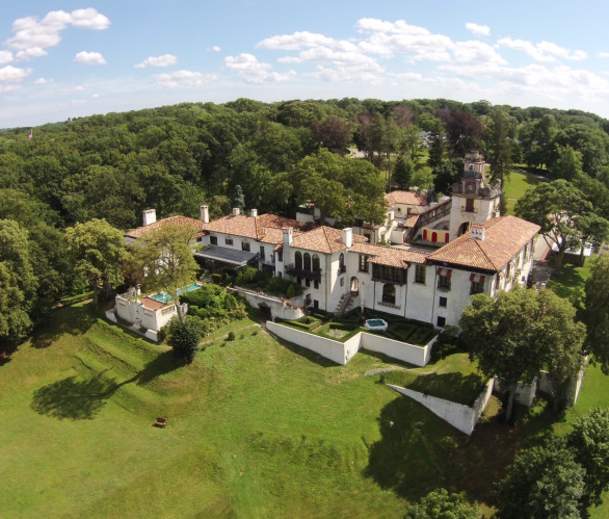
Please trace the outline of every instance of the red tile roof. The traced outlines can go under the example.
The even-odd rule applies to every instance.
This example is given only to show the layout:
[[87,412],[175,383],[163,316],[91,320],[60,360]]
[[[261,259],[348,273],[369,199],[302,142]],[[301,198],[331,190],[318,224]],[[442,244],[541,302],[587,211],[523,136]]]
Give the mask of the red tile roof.
[[505,216],[489,220],[483,224],[485,235],[483,240],[472,238],[471,231],[450,242],[429,256],[430,260],[468,267],[472,267],[492,271],[500,271],[540,230],[540,226],[513,216]]
[[200,220],[180,215],[176,215],[161,219],[153,223],[146,226],[141,226],[127,231],[125,236],[137,239],[149,232],[161,228],[162,226],[169,225],[191,226],[197,235],[201,234],[203,230],[203,224]]
[[163,303],[162,303],[150,297],[146,296],[147,297],[142,298],[142,303],[143,307],[149,310],[155,311],[170,305]]
[[389,206],[393,206],[397,204],[403,205],[424,206],[428,205],[427,197],[421,193],[413,191],[404,191],[398,190],[385,194],[385,200]]
[[282,241],[283,237],[281,229],[284,227],[292,227],[297,230],[302,226],[298,221],[268,213],[256,217],[247,215],[228,215],[212,221],[207,224],[202,224],[204,230],[254,239],[264,242],[279,245]]
[[[325,253],[329,254],[346,250],[346,247],[344,243],[341,230],[326,226],[320,226],[313,229],[294,236],[293,243],[293,247],[304,249],[311,251]],[[367,241],[364,236],[353,234],[353,244]]]
[[363,243],[355,243],[349,252],[353,252],[368,255],[373,257],[368,262],[379,264],[403,268],[410,263],[425,263],[426,258],[432,253],[432,251],[414,247],[402,248],[374,245]]

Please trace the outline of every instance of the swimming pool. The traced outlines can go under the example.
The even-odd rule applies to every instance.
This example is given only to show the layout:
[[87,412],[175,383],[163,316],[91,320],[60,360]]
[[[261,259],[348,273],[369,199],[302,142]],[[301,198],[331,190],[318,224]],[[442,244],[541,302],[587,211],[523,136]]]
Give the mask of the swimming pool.
[[[160,292],[149,296],[153,299],[161,303],[165,304],[169,303],[172,299],[171,295],[164,292]],[[178,295],[179,295],[197,290],[200,286],[198,283],[194,282],[189,285],[178,290]]]
[[388,327],[388,323],[385,320],[381,319],[367,319],[364,324],[367,329],[371,330],[382,331],[386,331]]

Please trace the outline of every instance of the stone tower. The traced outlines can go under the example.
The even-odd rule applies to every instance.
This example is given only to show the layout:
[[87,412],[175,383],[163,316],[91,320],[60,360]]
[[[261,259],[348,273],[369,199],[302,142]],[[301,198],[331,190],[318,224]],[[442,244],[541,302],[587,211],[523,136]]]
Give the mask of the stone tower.
[[450,218],[450,237],[451,241],[465,232],[474,224],[481,224],[494,217],[499,216],[500,204],[500,193],[499,189],[486,185],[484,178],[485,165],[484,158],[478,153],[471,153],[466,155],[464,163],[464,172],[462,178],[452,186],[452,200]]

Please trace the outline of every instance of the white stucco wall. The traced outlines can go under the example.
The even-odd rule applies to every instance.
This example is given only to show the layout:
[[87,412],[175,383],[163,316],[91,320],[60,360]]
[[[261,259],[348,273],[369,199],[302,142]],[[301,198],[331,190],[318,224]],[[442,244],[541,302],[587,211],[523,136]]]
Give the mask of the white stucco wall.
[[379,335],[362,332],[361,342],[360,347],[372,351],[384,354],[395,359],[400,360],[418,366],[425,366],[429,361],[433,345],[437,339],[436,335],[426,346],[420,346],[398,341]]
[[324,357],[338,364],[345,365],[357,350],[353,351],[351,350],[356,347],[354,342],[342,342],[322,337],[271,321],[267,321],[266,326],[268,330],[277,336],[291,343],[305,348],[315,352]]
[[437,337],[433,339],[425,346],[414,345],[398,341],[374,334],[359,332],[344,342],[323,337],[279,323],[267,321],[267,328],[276,335],[292,343],[311,350],[335,362],[344,365],[362,348],[381,353],[393,358],[419,366],[423,366],[428,363],[433,345]]
[[465,434],[470,435],[473,431],[492,394],[493,380],[491,379],[486,385],[483,391],[476,400],[472,407],[429,395],[406,388],[391,384],[386,384],[390,387],[401,394],[409,397],[416,401],[428,409],[434,414]]
[[240,287],[229,287],[228,290],[236,293],[245,298],[249,305],[255,308],[265,305],[270,308],[273,319],[277,318],[289,320],[293,320],[298,319],[304,315],[302,307],[303,297],[299,296],[288,300],[247,289]]

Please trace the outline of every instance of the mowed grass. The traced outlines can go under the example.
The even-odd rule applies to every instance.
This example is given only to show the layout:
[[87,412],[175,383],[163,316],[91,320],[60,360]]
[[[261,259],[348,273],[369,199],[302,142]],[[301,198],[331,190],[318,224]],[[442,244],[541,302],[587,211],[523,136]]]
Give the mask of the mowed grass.
[[505,198],[508,214],[514,214],[514,210],[516,203],[525,193],[529,188],[533,187],[539,183],[545,181],[542,176],[539,175],[520,168],[513,168],[506,180],[504,188]]
[[[64,517],[110,518],[153,517],[402,517],[409,503],[439,486],[463,492],[488,512],[492,503],[492,487],[523,441],[551,427],[547,412],[534,413],[513,428],[491,421],[480,424],[469,439],[417,404],[379,383],[381,375],[368,376],[371,370],[395,366],[362,352],[344,368],[275,340],[250,319],[237,322],[213,335],[191,366],[178,365],[165,347],[151,345],[93,316],[84,306],[58,310],[48,328],[22,347],[0,369],[0,476],[3,486],[0,498],[0,516],[13,518]],[[151,427],[156,416],[166,416],[170,424],[163,430]],[[586,378],[582,398],[588,402],[592,386]],[[453,368],[440,365],[425,368],[439,373]],[[226,340],[229,329],[236,333],[235,341]]]

